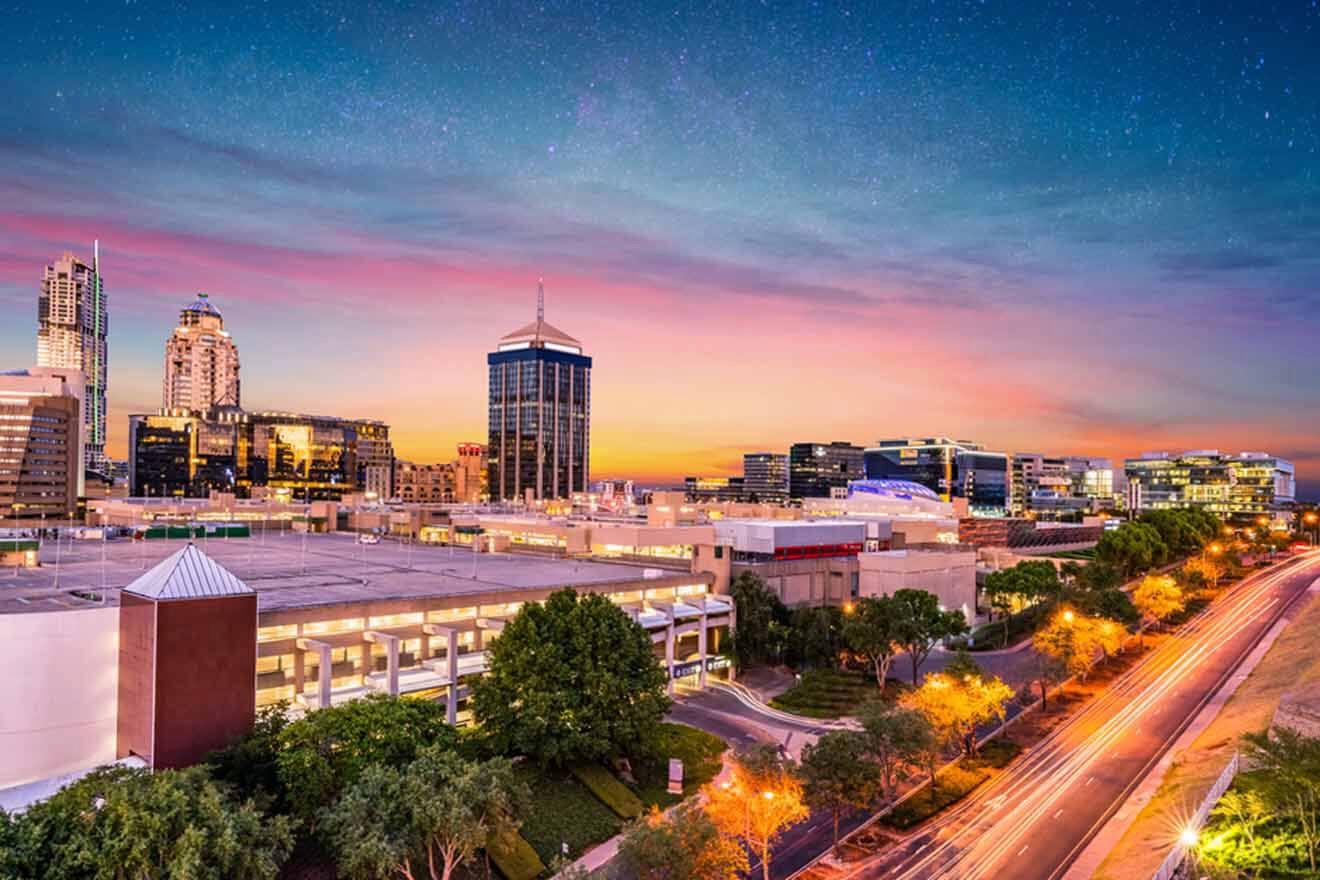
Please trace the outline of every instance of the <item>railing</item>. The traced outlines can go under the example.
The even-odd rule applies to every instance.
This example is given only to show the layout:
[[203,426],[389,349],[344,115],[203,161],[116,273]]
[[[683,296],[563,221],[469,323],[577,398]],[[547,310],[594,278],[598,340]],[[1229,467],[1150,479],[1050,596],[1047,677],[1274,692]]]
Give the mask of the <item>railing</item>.
[[[1183,833],[1194,839],[1205,824],[1211,811],[1233,782],[1239,770],[1239,754],[1235,752],[1197,810]],[[1190,849],[1194,844],[1187,840],[1180,840],[1169,854],[1153,876],[1152,880],[1173,880],[1181,875]]]

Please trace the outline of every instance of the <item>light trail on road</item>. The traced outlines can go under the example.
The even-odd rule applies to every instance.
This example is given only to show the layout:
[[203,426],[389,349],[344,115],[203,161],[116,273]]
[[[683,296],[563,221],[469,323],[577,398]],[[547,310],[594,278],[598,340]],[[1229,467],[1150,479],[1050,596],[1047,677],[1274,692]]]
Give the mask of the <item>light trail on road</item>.
[[[1069,804],[1059,802],[1074,784],[1084,779],[1087,788],[1103,770],[1100,764],[1118,753],[1120,744],[1148,728],[1164,702],[1181,692],[1186,680],[1208,658],[1234,644],[1234,639],[1282,608],[1286,598],[1271,594],[1284,582],[1320,562],[1314,554],[1270,572],[1248,578],[1176,631],[1172,636],[1006,770],[1002,776],[949,815],[920,831],[911,841],[929,838],[921,848],[897,862],[883,859],[854,872],[853,876],[910,880],[944,878],[963,880],[992,876],[1010,876],[999,866],[1015,852],[1026,852],[1034,841],[1025,838],[1051,813],[1056,821]],[[1151,762],[1165,751],[1176,733],[1160,744]],[[1197,703],[1198,708],[1219,688],[1215,685]],[[1195,711],[1183,714],[1188,721]]]

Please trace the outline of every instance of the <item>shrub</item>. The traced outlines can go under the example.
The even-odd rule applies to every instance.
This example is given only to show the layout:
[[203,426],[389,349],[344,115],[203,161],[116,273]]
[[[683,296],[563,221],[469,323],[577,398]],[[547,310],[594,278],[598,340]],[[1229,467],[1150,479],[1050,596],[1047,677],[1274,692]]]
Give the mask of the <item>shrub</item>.
[[579,764],[572,768],[573,775],[597,798],[607,806],[618,816],[624,819],[635,819],[642,814],[644,807],[638,797],[605,768],[596,764]]
[[536,851],[521,835],[515,832],[507,832],[492,838],[488,843],[487,853],[501,875],[507,880],[533,880],[547,869]]
[[[650,749],[650,755],[633,763],[633,771],[637,781],[636,794],[647,807],[654,806],[665,808],[694,793],[718,774],[721,768],[721,757],[727,748],[725,741],[706,731],[680,724],[666,722],[660,725]],[[684,768],[684,794],[680,796],[668,793],[668,761],[672,758],[681,760]]]
[[960,762],[938,773],[933,797],[929,785],[917,791],[896,807],[885,819],[885,823],[900,830],[912,828],[968,795],[991,776],[987,769],[967,769]]
[[539,773],[534,766],[520,766],[517,771],[531,790],[530,800],[522,812],[523,823],[519,833],[533,846],[543,863],[548,864],[560,857],[562,844],[568,843],[570,857],[575,857],[589,848],[610,838],[619,831],[623,823],[613,812],[570,775],[559,771],[548,770]]

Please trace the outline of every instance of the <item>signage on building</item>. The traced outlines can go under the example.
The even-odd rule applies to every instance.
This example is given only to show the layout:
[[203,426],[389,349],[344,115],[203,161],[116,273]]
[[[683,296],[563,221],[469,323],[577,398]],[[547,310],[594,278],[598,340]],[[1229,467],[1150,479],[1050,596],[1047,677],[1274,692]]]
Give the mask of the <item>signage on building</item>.
[[[671,678],[682,678],[699,674],[701,664],[699,660],[673,664]],[[721,656],[711,656],[706,659],[706,668],[708,672],[727,668],[731,665],[729,658]]]

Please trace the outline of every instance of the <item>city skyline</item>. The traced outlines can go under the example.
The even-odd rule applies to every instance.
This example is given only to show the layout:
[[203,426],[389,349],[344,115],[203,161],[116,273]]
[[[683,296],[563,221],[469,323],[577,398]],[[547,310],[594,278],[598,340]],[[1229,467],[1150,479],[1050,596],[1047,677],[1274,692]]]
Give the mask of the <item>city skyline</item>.
[[160,394],[160,347],[197,289],[211,293],[245,352],[244,395],[250,407],[283,406],[388,421],[401,459],[447,461],[457,443],[485,436],[485,355],[494,339],[531,317],[536,277],[546,275],[548,320],[582,340],[594,358],[592,475],[674,483],[689,473],[739,473],[744,451],[784,451],[792,443],[940,435],[972,438],[993,449],[1130,458],[1147,449],[1263,450],[1295,461],[1302,498],[1317,495],[1316,378],[1305,366],[1315,335],[1318,131],[1315,6],[1201,16],[1173,7],[1157,33],[1133,5],[1071,10],[1044,2],[1008,12],[991,4],[955,5],[945,18],[770,11],[715,19],[690,10],[657,19],[640,3],[608,19],[589,6],[564,16],[503,15],[497,4],[419,13],[394,8],[365,21],[350,6],[305,16],[160,13],[146,28],[116,5],[80,12],[62,45],[43,39],[48,22],[18,19],[0,41],[10,58],[0,166],[0,291],[2,367],[34,364],[35,301],[42,267],[67,249],[86,260],[99,237],[110,294],[109,452],[123,457],[128,413],[154,410]]

